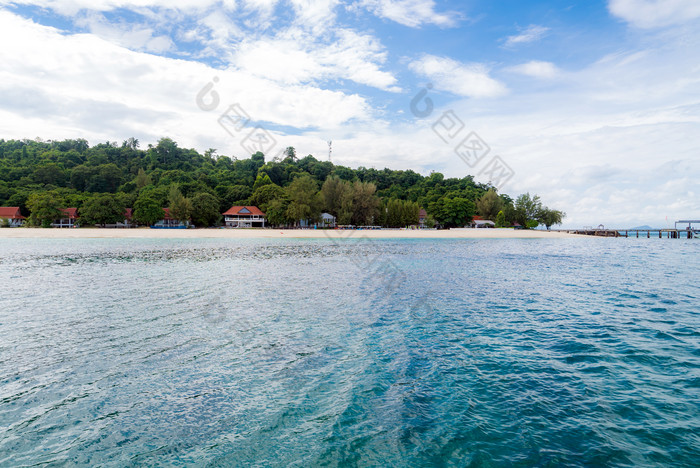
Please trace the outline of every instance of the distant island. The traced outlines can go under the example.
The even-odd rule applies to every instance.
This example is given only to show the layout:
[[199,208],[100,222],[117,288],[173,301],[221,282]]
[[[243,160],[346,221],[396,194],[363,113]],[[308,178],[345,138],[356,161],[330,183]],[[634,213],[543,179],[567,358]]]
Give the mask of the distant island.
[[[264,212],[268,227],[299,227],[320,221],[322,213],[332,216],[337,225],[354,226],[447,228],[473,226],[531,228],[561,224],[565,212],[543,206],[538,195],[523,194],[514,199],[489,185],[475,182],[472,176],[461,178],[446,178],[438,172],[423,176],[411,170],[376,169],[361,167],[354,169],[319,160],[310,155],[298,158],[294,147],[287,147],[282,157],[269,161],[259,151],[246,160],[220,155],[213,148],[202,154],[193,149],[180,148],[171,138],[161,138],[156,145],[141,149],[138,139],[130,138],[119,144],[114,141],[91,146],[83,139],[57,141],[27,140],[0,140],[0,206],[18,208],[27,225],[49,227],[68,213],[78,219],[81,226],[108,226],[124,221],[125,213],[137,224],[152,225],[166,217],[200,227],[219,226],[223,224],[222,214],[234,207],[252,206]],[[5,218],[2,224],[9,226],[11,221]]]

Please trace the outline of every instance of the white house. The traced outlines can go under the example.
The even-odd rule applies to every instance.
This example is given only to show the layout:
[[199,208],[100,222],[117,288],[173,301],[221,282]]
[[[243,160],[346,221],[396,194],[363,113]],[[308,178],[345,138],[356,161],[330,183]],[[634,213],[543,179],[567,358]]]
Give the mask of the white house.
[[266,215],[257,206],[233,206],[223,214],[226,227],[240,228],[265,227],[265,219]]

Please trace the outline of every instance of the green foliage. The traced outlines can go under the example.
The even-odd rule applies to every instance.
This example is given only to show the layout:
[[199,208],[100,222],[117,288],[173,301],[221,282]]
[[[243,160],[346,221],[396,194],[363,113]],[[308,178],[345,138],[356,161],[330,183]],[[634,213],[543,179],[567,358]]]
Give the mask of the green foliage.
[[10,219],[6,218],[0,218],[0,227],[7,228],[11,227],[11,224]]
[[133,218],[137,223],[145,225],[152,225],[164,218],[165,213],[161,206],[157,201],[146,194],[141,194],[134,205]]
[[542,211],[542,204],[539,196],[535,195],[531,197],[529,192],[518,196],[515,203],[515,214],[517,222],[523,226],[529,228],[538,227]]
[[322,199],[319,193],[317,184],[310,175],[306,174],[296,178],[287,188],[285,192],[289,201],[286,212],[286,217],[292,222],[297,223],[303,220],[315,221],[320,217],[322,206]]
[[168,198],[169,204],[169,211],[170,217],[176,220],[184,222],[189,221],[191,217],[193,208],[192,203],[189,199],[185,198],[176,184],[172,184],[170,189]]
[[[357,224],[407,225],[415,224],[412,219],[401,220],[399,205],[406,208],[408,201],[426,209],[430,218],[446,227],[463,225],[477,212],[492,220],[502,210],[507,226],[519,220],[526,227],[528,219],[557,223],[557,217],[544,218],[545,210],[536,215],[533,211],[504,194],[496,194],[492,187],[475,182],[472,177],[448,178],[436,172],[425,177],[413,171],[366,168],[353,169],[318,160],[309,155],[299,159],[296,150],[288,148],[282,160],[266,162],[262,152],[241,160],[209,151],[205,154],[181,147],[170,138],[164,138],[142,150],[138,139],[128,138],[121,143],[107,142],[90,147],[85,140],[44,141],[24,140],[0,140],[0,206],[19,206],[24,214],[32,214],[27,203],[31,195],[51,193],[60,199],[61,207],[74,206],[80,208],[96,194],[113,193],[126,206],[134,206],[139,199],[151,199],[160,208],[169,205],[170,185],[177,184],[183,197],[193,200],[199,193],[208,193],[217,200],[219,213],[235,205],[253,204],[271,214],[275,225],[286,225],[312,213],[312,218],[319,211],[313,196],[320,191],[321,208],[337,217],[339,224]],[[292,200],[288,192],[294,181],[302,178],[313,181],[316,187],[314,195],[292,188],[297,200]],[[392,201],[391,217],[386,211]]]
[[96,225],[116,224],[125,220],[125,207],[118,197],[112,194],[98,194],[87,200],[80,209],[81,225],[85,226]]
[[291,221],[287,216],[287,212],[289,204],[289,200],[285,198],[277,199],[272,200],[265,205],[264,213],[266,214],[267,223],[272,226],[287,226]]
[[63,212],[61,211],[63,207],[63,201],[57,196],[55,192],[47,192],[43,193],[35,193],[29,196],[27,202],[27,206],[31,213],[29,220],[30,225],[35,226],[50,227],[51,222],[63,218]]
[[490,220],[495,220],[498,214],[503,209],[503,201],[493,189],[486,192],[482,197],[477,200],[476,205],[477,212],[482,218]]
[[281,187],[275,184],[263,186],[256,190],[254,192],[250,198],[249,203],[252,205],[260,207],[261,209],[268,204],[271,200],[286,198],[286,193]]
[[407,201],[395,199],[391,199],[384,203],[380,212],[380,224],[385,227],[396,228],[405,227],[418,224],[420,207],[416,202]]
[[449,197],[443,197],[429,206],[429,210],[433,215],[438,223],[444,227],[450,228],[453,227],[463,227],[472,221],[475,211],[475,204],[471,200],[461,197],[447,198]]
[[502,210],[498,212],[498,213],[495,220],[496,227],[506,227],[507,225],[505,214],[503,210]]
[[218,222],[220,220],[221,216],[219,208],[219,200],[212,194],[204,192],[201,192],[194,195],[191,200],[192,210],[192,220],[195,225],[204,227],[211,226]]
[[152,184],[152,181],[149,175],[147,175],[143,168],[139,168],[137,175],[134,180],[134,183],[137,190],[140,190],[145,187]]
[[548,230],[550,229],[552,225],[561,224],[566,215],[563,211],[555,210],[543,207],[540,212],[539,222],[545,225]]
[[256,190],[261,187],[266,185],[270,185],[274,183],[272,181],[269,176],[270,175],[264,174],[259,174],[257,177],[255,182],[253,186],[253,190]]

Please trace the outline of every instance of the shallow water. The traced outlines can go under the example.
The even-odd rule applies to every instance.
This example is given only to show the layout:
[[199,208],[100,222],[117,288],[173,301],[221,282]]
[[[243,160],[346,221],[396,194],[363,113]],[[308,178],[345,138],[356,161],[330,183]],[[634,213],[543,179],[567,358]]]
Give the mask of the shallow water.
[[0,240],[0,432],[0,466],[40,465],[399,466],[696,466],[700,455],[700,341],[699,295],[700,242],[664,239],[448,240]]

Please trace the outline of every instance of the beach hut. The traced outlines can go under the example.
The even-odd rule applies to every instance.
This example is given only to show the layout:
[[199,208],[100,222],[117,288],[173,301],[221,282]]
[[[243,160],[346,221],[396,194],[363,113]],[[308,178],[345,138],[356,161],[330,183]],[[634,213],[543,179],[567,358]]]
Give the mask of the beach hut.
[[426,210],[421,208],[419,211],[418,224],[419,228],[425,228],[426,226],[427,214]]
[[335,228],[337,223],[336,222],[336,217],[328,213],[322,213],[321,216],[321,223],[322,221],[321,227],[328,228]]
[[26,218],[21,215],[20,207],[0,207],[0,220],[7,220],[10,227],[18,227],[23,225]]
[[51,225],[52,227],[65,228],[72,228],[77,227],[79,217],[77,208],[62,208],[61,210],[64,216],[60,219],[55,221]]
[[163,210],[165,214],[164,218],[155,223],[151,228],[158,229],[186,229],[191,225],[189,220],[183,222],[183,221],[172,218],[169,211],[169,208],[164,208]]
[[266,215],[257,206],[233,206],[223,214],[226,227],[238,228],[265,227],[265,219]]
[[8,220],[10,227],[18,227],[23,225],[26,218],[21,215],[20,207],[0,207],[0,220]]
[[466,227],[475,228],[495,228],[495,224],[492,220],[487,220],[480,216],[474,216],[471,223]]

